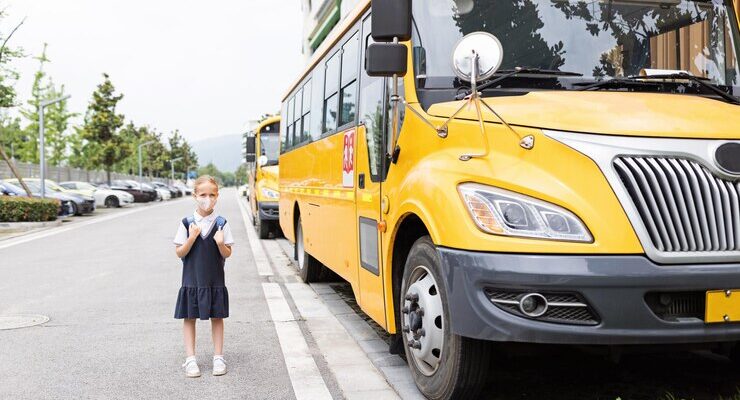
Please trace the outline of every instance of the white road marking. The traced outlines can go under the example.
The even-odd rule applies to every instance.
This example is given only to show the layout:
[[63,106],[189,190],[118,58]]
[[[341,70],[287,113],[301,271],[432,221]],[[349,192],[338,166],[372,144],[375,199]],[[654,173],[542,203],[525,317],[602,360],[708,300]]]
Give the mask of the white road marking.
[[[295,395],[297,400],[332,399],[331,394],[321,374],[295,317],[278,283],[264,282],[262,286],[263,291],[277,335],[283,357]],[[245,205],[237,192],[236,200],[239,206],[248,235],[248,239],[259,275],[264,276],[273,275],[270,264],[252,225],[248,223],[248,215]]]
[[248,237],[250,246],[257,270],[260,276],[272,276],[273,273],[266,255],[265,254],[257,237],[252,225],[249,220],[249,214],[244,203],[241,198],[237,190],[236,196],[236,200],[239,206]]
[[305,321],[311,333],[343,393],[347,399],[361,398],[371,396],[375,399],[401,399],[372,363],[366,354],[310,286],[303,283],[286,283],[285,285],[301,316]]
[[167,205],[172,204],[172,201],[150,206],[140,207],[118,213],[97,217],[93,217],[90,220],[81,222],[76,222],[69,226],[63,226],[36,233],[30,234],[0,242],[0,249],[8,248],[17,245],[39,239],[70,231],[75,229],[110,220],[126,216],[146,210],[150,210]]
[[295,395],[297,400],[333,399],[324,381],[306,342],[302,332],[292,313],[279,285],[275,283],[262,283],[263,291],[274,323],[281,349]]

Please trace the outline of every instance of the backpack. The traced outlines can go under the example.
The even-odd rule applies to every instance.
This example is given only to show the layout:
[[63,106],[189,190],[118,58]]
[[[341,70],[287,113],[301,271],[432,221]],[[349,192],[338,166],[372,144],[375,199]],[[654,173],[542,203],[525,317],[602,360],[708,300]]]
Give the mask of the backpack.
[[[226,221],[223,217],[219,216],[216,217],[215,223],[217,227],[217,229],[223,229],[226,223]],[[190,224],[194,223],[194,216],[190,216],[183,219],[183,223],[187,231],[189,228]]]

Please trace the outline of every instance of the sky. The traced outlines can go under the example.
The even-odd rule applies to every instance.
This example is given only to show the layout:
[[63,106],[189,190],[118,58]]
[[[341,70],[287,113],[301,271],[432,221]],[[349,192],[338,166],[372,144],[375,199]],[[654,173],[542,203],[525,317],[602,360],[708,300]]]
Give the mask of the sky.
[[21,78],[15,87],[20,101],[25,102],[30,95],[33,75],[38,68],[38,61],[32,58],[42,51],[44,43],[48,43],[47,57],[52,61],[44,67],[57,85],[63,84],[70,95],[70,110],[83,114],[94,90],[102,80],[102,72],[108,73],[118,92],[125,94],[117,109],[137,125],[148,125],[164,133],[177,129],[191,142],[246,131],[247,122],[265,114],[279,111],[281,97],[302,69],[304,61],[301,51],[302,14],[299,0],[221,0],[209,2],[184,0],[0,0],[7,15],[0,28],[5,36],[25,16],[25,22],[11,39],[10,47],[22,47],[29,58],[13,63]]

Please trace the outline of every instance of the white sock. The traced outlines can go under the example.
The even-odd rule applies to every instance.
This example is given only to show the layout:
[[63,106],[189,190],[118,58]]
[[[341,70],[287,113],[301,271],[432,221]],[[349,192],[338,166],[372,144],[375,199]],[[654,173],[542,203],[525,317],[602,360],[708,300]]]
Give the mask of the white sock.
[[218,358],[222,358],[222,359],[224,358],[223,355],[214,355],[213,357],[214,359]]
[[195,361],[196,361],[196,357],[194,356],[188,356],[186,359],[186,363],[192,360]]

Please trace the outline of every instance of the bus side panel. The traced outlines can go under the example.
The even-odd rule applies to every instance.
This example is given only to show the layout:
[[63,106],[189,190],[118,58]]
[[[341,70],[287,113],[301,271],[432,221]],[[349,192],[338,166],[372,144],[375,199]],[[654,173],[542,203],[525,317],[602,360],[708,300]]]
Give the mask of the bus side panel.
[[281,203],[281,224],[287,237],[294,241],[295,235],[292,228],[293,220],[292,212],[293,204],[298,203],[300,210],[307,251],[314,257],[356,287],[356,269],[357,261],[356,248],[354,188],[342,186],[343,145],[344,133],[340,132],[292,150],[280,157]]
[[325,171],[326,180],[319,198],[321,207],[321,219],[311,232],[316,239],[311,254],[328,267],[348,281],[355,287],[357,279],[357,251],[355,213],[354,182],[348,187],[343,187],[342,176],[345,131],[324,138],[319,143],[321,157],[317,158],[317,163],[322,164],[322,171]]

